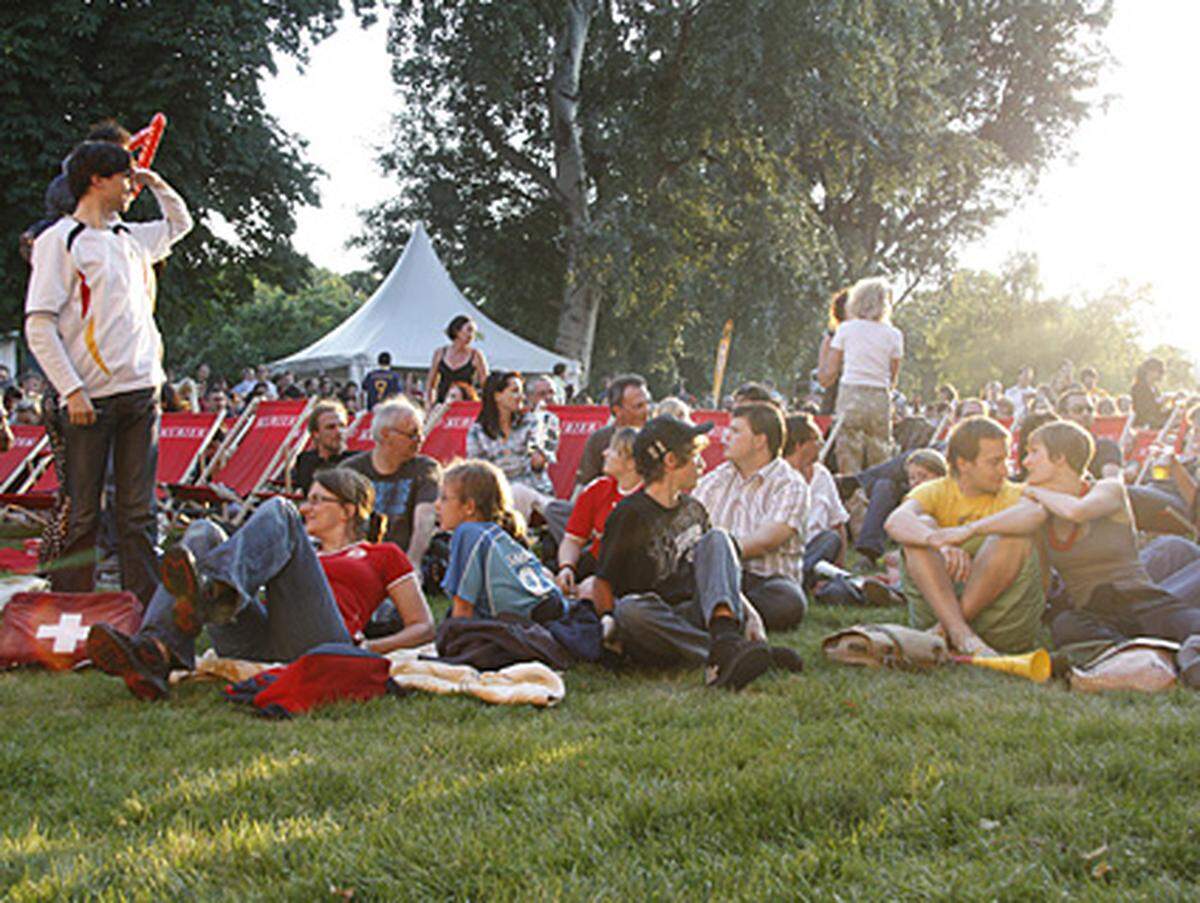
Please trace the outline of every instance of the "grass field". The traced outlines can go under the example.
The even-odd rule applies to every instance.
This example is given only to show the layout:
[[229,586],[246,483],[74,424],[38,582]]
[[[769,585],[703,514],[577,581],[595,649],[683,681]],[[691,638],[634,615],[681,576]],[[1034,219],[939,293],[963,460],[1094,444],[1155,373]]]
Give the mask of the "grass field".
[[768,676],[738,695],[703,690],[699,674],[611,673],[589,666],[567,675],[568,697],[558,709],[493,708],[468,698],[414,697],[335,706],[289,722],[262,722],[224,702],[213,684],[184,686],[167,704],[141,705],[103,674],[0,676],[0,894],[5,900],[226,898],[231,899],[675,899],[1155,897],[1195,899],[1200,890],[1200,701],[1185,690],[1154,696],[1089,697],[963,666],[926,675],[866,672],[825,663],[817,653],[819,637],[856,614],[825,610],[785,640],[805,653],[806,674]]

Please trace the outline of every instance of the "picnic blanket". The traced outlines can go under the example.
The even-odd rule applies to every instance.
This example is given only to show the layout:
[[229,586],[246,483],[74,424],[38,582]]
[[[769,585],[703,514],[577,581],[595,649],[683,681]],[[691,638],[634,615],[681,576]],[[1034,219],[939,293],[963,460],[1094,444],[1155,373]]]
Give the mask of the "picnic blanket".
[[[398,650],[384,656],[390,661],[389,671],[392,681],[401,688],[444,695],[460,694],[473,696],[491,704],[553,706],[565,699],[565,684],[556,672],[540,662],[524,662],[493,671],[480,671],[469,666],[446,663],[429,657],[437,654],[434,645],[430,644],[414,649]],[[211,648],[196,660],[194,670],[174,670],[169,678],[172,684],[195,680],[218,680],[237,684],[252,679],[271,669],[280,667],[280,663],[267,663],[220,657]]]

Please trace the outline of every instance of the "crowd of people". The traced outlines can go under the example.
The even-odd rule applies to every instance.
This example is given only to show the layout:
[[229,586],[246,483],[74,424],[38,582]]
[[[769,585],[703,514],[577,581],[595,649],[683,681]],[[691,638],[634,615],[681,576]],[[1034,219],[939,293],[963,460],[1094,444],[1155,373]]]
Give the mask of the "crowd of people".
[[[64,173],[77,204],[34,239],[25,331],[62,421],[69,516],[52,582],[56,589],[90,591],[101,491],[112,474],[120,581],[146,604],[143,626],[132,636],[100,623],[88,635],[89,658],[145,700],[167,696],[170,668],[192,666],[196,636],[205,629],[220,656],[286,662],[323,643],[357,644],[378,653],[428,644],[450,623],[516,620],[577,638],[590,630],[612,663],[704,668],[708,685],[739,689],[771,669],[800,670],[799,655],[767,637],[800,625],[812,603],[906,604],[910,625],[940,633],[958,651],[985,655],[1030,650],[1047,634],[1058,649],[1147,635],[1200,644],[1200,547],[1184,537],[1196,524],[1199,407],[1161,395],[1162,361],[1146,361],[1127,399],[1107,397],[1094,369],[1064,365],[1044,387],[1026,367],[1009,389],[992,381],[968,398],[947,385],[925,406],[896,394],[905,337],[890,321],[891,291],[881,279],[864,279],[834,297],[817,373],[822,395],[786,402],[769,384],[745,383],[729,399],[729,424],[714,438],[712,422],[695,422],[687,398],[654,402],[642,376],[622,373],[605,382],[603,400],[612,420],[588,436],[569,498],[557,498],[548,472],[559,452],[560,423],[551,406],[579,396],[562,370],[532,378],[488,367],[469,316],[452,320],[422,382],[393,368],[386,353],[359,384],[248,367],[233,386],[204,366],[173,384],[161,367],[162,343],[153,318],[154,267],[192,227],[185,203],[158,174],[136,167],[120,140],[86,140],[68,158]],[[290,478],[302,501],[276,497],[261,503],[235,532],[214,519],[196,519],[159,560],[153,479],[160,395],[166,407],[233,412],[257,398],[318,396],[308,421],[311,447],[296,459]],[[1132,410],[1132,424],[1189,432],[1181,454],[1158,450],[1152,482],[1125,463],[1126,447],[1089,431],[1107,405]],[[481,402],[465,441],[465,459],[446,466],[421,453],[422,441],[449,401]],[[152,190],[164,214],[160,220],[126,225],[121,218],[138,184]],[[372,448],[349,455],[344,432],[353,413],[370,408]],[[882,559],[897,551],[897,574],[865,578],[845,566]],[[426,594],[441,591],[450,601],[445,621],[435,626]],[[725,460],[705,474],[703,452],[715,440]],[[836,417],[827,437],[812,416],[823,409]]]

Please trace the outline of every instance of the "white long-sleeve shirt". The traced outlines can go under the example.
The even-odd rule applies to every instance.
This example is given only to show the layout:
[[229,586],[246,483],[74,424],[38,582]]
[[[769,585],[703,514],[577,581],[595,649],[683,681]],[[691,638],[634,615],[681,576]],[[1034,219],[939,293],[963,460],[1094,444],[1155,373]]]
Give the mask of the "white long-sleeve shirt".
[[134,390],[160,387],[165,378],[162,367],[162,340],[154,319],[157,286],[152,264],[168,256],[171,246],[191,229],[193,221],[181,197],[166,185],[153,190],[165,217],[146,223],[125,223],[116,218],[107,228],[95,229],[67,216],[40,234],[33,246],[32,269],[25,305],[27,338],[37,360],[63,400],[81,386],[91,398],[100,398]]

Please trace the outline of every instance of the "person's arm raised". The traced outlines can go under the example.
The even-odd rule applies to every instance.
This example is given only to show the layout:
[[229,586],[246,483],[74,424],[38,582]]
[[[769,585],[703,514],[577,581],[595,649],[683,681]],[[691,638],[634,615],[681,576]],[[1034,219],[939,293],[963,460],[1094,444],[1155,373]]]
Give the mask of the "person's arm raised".
[[1037,502],[1053,515],[1075,523],[1082,523],[1113,515],[1122,510],[1127,502],[1124,486],[1118,481],[1105,479],[1097,482],[1086,495],[1081,498],[1069,494],[1034,486],[1026,486],[1023,491],[1025,496]]
[[125,225],[132,233],[140,235],[150,250],[152,258],[156,261],[166,256],[172,246],[192,229],[194,222],[186,204],[178,193],[158,173],[148,169],[134,169],[133,184],[149,187],[163,214],[163,218],[145,223],[129,223]]

